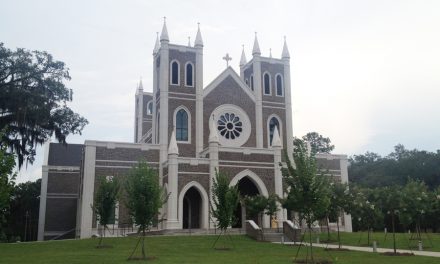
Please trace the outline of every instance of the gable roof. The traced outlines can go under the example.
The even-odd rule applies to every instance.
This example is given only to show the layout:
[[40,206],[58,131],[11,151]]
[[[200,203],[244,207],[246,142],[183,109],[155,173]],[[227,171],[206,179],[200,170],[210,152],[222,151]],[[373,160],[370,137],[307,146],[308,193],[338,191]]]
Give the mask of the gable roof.
[[244,92],[248,95],[251,100],[255,102],[255,98],[254,94],[250,91],[250,89],[244,82],[236,72],[229,66],[218,76],[209,84],[204,88],[203,93],[203,97],[205,97],[217,87],[223,81],[229,76],[233,78],[233,79]]

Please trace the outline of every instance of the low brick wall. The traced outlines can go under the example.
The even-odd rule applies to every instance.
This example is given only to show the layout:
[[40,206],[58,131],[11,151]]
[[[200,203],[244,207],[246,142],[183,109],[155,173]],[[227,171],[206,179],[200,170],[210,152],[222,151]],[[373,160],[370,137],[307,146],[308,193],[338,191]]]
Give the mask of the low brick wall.
[[262,241],[263,237],[261,228],[252,220],[247,220],[246,223],[246,235],[258,241]]
[[294,242],[299,242],[301,239],[301,229],[299,228],[295,228],[292,222],[290,221],[284,221],[283,224],[283,232],[285,236],[286,237],[290,240]]

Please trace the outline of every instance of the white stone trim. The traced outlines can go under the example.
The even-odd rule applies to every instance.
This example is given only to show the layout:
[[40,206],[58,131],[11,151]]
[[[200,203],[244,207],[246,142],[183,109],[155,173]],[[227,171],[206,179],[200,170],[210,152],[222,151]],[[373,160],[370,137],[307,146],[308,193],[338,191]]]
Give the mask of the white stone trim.
[[273,151],[269,149],[265,148],[260,148],[242,147],[230,147],[220,146],[219,148],[219,152],[230,152],[248,154],[268,154],[273,155]]
[[[174,85],[179,86],[180,84],[180,70],[181,72],[180,62],[178,60],[174,59],[169,63],[169,85]],[[177,76],[177,83],[173,83],[172,81],[172,77],[173,73],[172,65],[175,61],[176,62],[178,66],[177,71],[178,72]]]
[[182,95],[192,97],[196,97],[196,95],[194,94],[179,92],[169,92],[170,95]]
[[191,144],[191,113],[188,108],[183,105],[179,105],[174,111],[173,116],[173,127],[176,128],[176,123],[177,115],[178,111],[183,110],[187,113],[188,121],[187,127],[188,131],[188,139],[187,141],[183,141],[177,140],[177,135],[176,138],[177,143]]
[[[285,92],[284,91],[284,78],[282,74],[278,73],[276,74],[275,75],[275,95],[278,97],[284,97]],[[278,95],[278,85],[277,80],[278,76],[281,77],[281,95]]]
[[229,113],[233,113],[239,117],[242,124],[242,131],[239,137],[234,139],[228,139],[221,135],[218,130],[216,130],[219,140],[220,145],[223,146],[235,147],[239,147],[246,143],[251,135],[252,129],[252,125],[250,120],[247,114],[243,109],[238,106],[230,104],[222,104],[213,110],[213,112],[209,115],[216,117],[216,123],[222,114]]
[[84,171],[83,178],[81,184],[82,184],[81,203],[81,216],[79,225],[80,227],[80,238],[88,238],[92,236],[92,228],[93,214],[91,205],[93,204],[95,173],[96,146],[87,146],[87,144],[85,148],[84,161]]
[[204,92],[203,97],[205,97],[211,92],[224,80],[229,76],[231,76],[238,84],[249,97],[251,100],[255,102],[255,98],[254,94],[250,91],[249,90],[247,86],[244,82],[238,75],[231,67],[229,67],[225,70],[216,78],[209,84],[207,86],[203,91]]
[[204,229],[208,228],[209,212],[209,206],[208,208],[209,200],[208,195],[203,186],[199,183],[195,181],[191,181],[182,188],[179,195],[179,217],[180,227],[182,230],[183,226],[183,200],[186,193],[191,187],[195,187],[198,190],[202,200],[202,204],[201,209],[202,209],[201,216],[202,220],[200,224],[200,228]]
[[[229,185],[230,186],[234,186],[243,178],[247,176],[250,178],[257,187],[261,195],[262,195],[268,198],[269,194],[266,187],[264,183],[257,174],[248,169],[245,169],[234,176]],[[268,169],[274,169],[272,168],[274,167],[270,168]]]
[[[271,84],[272,78],[271,74],[267,71],[265,71],[264,73],[263,71],[262,78],[262,86],[263,94],[267,96],[271,96],[272,94],[272,86]],[[265,80],[265,76],[268,75],[269,77],[269,93],[266,93]]]
[[226,167],[237,168],[241,168],[258,169],[270,169],[270,170],[274,169],[274,166],[254,166],[238,165],[231,165],[221,164],[221,161],[219,167]]
[[48,167],[44,165],[42,167],[42,179],[41,184],[40,203],[39,212],[38,233],[38,238],[37,236],[38,241],[44,241],[45,226],[46,206],[47,198],[47,194],[48,174]]
[[181,100],[196,101],[196,99],[194,98],[189,98],[175,97],[171,97],[170,95],[169,99]]
[[284,110],[287,108],[283,107],[269,106],[262,106],[263,108],[272,109],[279,109]]
[[170,44],[168,44],[170,51],[171,49],[173,50],[177,50],[181,52],[194,52],[192,53],[196,52],[197,48],[195,47],[190,47],[187,45]]
[[[184,76],[185,74],[184,79],[185,79],[184,86],[187,87],[194,87],[195,85],[194,86],[195,81],[194,78],[195,76],[194,71],[195,73],[195,68],[194,64],[190,61],[189,61],[185,63]],[[192,67],[192,83],[191,85],[187,85],[187,65],[191,65]]]
[[283,142],[283,124],[280,117],[276,114],[271,114],[268,118],[266,122],[267,140],[267,148],[269,148],[271,147],[270,142],[270,120],[275,117],[278,120],[279,126],[278,130],[282,146],[284,145]]
[[86,140],[84,144],[86,146],[104,147],[109,148],[129,148],[145,150],[159,150],[160,146],[156,144],[142,143],[134,143],[120,142],[102,141]]

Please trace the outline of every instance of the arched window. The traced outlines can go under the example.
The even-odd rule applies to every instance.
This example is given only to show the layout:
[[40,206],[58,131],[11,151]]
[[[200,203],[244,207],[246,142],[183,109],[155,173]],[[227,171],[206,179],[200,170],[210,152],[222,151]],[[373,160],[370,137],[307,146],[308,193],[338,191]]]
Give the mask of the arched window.
[[185,85],[188,86],[192,87],[193,85],[193,66],[192,64],[188,62],[186,65],[185,70]]
[[269,95],[271,94],[270,83],[270,77],[269,73],[264,73],[263,77],[264,93],[265,95]]
[[248,87],[249,87],[249,83],[248,79],[245,79],[245,82]]
[[173,61],[171,64],[171,70],[170,74],[171,80],[171,84],[176,85],[180,84],[179,83],[179,63],[177,61]]
[[250,77],[250,87],[253,92],[254,90],[254,79],[252,74]]
[[276,77],[276,95],[278,96],[282,96],[284,95],[283,86],[283,80],[281,75],[279,73]]
[[150,100],[147,104],[147,115],[152,115],[153,113],[153,102],[151,101]]
[[179,141],[188,141],[188,114],[184,109],[180,109],[176,114],[176,140]]
[[[269,122],[269,147],[270,145],[271,147],[273,138],[275,126],[277,127],[278,132],[281,133],[280,127],[280,125],[279,121],[276,117],[272,117]],[[280,137],[281,137],[281,135],[280,133]]]

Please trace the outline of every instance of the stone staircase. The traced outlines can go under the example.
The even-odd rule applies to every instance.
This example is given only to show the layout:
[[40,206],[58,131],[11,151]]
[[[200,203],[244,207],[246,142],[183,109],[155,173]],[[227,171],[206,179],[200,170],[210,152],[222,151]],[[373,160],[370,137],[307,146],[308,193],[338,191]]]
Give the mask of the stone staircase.
[[250,237],[258,241],[275,242],[291,242],[298,241],[301,233],[301,229],[295,227],[291,221],[283,221],[283,227],[277,228],[265,228],[263,229],[258,226],[255,222],[251,220],[246,220],[246,234]]

